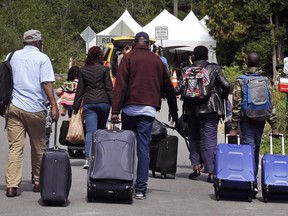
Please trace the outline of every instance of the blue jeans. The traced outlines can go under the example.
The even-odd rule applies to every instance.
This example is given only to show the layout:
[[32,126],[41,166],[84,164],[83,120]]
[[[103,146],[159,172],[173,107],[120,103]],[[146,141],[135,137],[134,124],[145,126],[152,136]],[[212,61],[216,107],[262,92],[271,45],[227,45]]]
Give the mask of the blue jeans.
[[212,174],[214,173],[214,163],[215,153],[217,142],[217,138],[218,124],[220,118],[217,113],[205,113],[197,115],[187,115],[188,137],[190,149],[190,160],[192,165],[197,165],[201,163],[201,159],[203,160],[205,168],[205,172]]
[[255,167],[255,173],[257,177],[259,162],[259,154],[260,150],[261,140],[263,133],[265,125],[265,121],[258,122],[248,121],[244,121],[240,122],[240,127],[243,139],[243,143],[246,144],[248,144],[253,147],[254,151]]
[[100,104],[84,104],[83,107],[85,123],[86,132],[85,139],[85,159],[89,159],[93,133],[98,129],[105,129],[109,115],[110,109],[110,104],[102,103],[98,103]]
[[123,112],[121,113],[122,125],[122,129],[135,131],[134,132],[136,133],[137,145],[137,155],[138,159],[137,170],[137,177],[135,187],[135,191],[137,192],[141,192],[146,193],[147,189],[147,185],[149,172],[149,164],[150,162],[149,149],[152,138],[152,134],[151,133],[152,129],[152,125],[155,118],[153,117],[141,115],[142,116],[129,116]]

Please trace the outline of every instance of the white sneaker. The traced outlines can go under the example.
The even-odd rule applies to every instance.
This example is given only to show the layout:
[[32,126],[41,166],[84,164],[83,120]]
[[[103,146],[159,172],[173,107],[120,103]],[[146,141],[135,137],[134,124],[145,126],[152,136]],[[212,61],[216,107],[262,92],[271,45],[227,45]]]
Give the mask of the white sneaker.
[[146,199],[146,194],[142,192],[136,192],[134,196],[135,199],[137,199],[141,200]]
[[88,169],[89,167],[89,162],[86,158],[85,160],[85,163],[82,168],[84,169]]

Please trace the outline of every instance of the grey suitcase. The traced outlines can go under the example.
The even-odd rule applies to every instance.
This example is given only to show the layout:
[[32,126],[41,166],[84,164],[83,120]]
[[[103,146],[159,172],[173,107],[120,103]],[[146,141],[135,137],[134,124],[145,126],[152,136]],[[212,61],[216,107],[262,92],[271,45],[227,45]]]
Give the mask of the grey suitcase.
[[87,202],[96,201],[125,201],[129,203],[133,203],[133,188],[135,180],[136,160],[136,140],[134,132],[127,130],[106,130],[102,129],[95,132],[93,136],[93,142],[91,148],[89,166],[87,180]]

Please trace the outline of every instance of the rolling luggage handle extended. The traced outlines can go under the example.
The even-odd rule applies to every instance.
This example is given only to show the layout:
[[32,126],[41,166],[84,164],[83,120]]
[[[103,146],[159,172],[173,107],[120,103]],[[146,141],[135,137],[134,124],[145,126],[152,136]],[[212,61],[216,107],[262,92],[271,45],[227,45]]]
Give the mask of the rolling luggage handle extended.
[[[285,150],[284,146],[285,148],[284,139],[284,134],[279,134],[280,137],[281,135],[281,139],[282,151],[282,155],[285,155]],[[270,154],[273,154],[273,138],[272,133],[269,134],[270,142]]]
[[[115,130],[115,129],[119,130],[117,129],[122,130],[122,123],[120,119],[120,121],[116,123],[112,123],[111,120],[108,120],[108,124],[107,129],[110,130]],[[117,125],[118,123],[119,127],[118,129],[115,125]]]
[[[225,134],[225,142],[227,145],[228,141],[228,137],[235,137],[229,134]],[[235,135],[237,136],[237,144],[240,145],[240,135],[239,134]]]
[[58,126],[57,125],[58,121],[55,121],[54,136],[54,144],[53,148],[56,150],[60,149],[59,148],[57,144],[57,130]]

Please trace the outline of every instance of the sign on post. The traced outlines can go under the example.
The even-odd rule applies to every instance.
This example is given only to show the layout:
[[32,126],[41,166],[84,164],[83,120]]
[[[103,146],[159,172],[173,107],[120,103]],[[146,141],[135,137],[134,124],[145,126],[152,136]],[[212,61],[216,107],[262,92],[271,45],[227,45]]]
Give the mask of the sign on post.
[[168,40],[168,26],[156,26],[155,29],[155,39],[158,40]]
[[96,33],[88,26],[80,35],[86,43],[86,54],[88,51],[88,47],[90,42],[96,37]]

